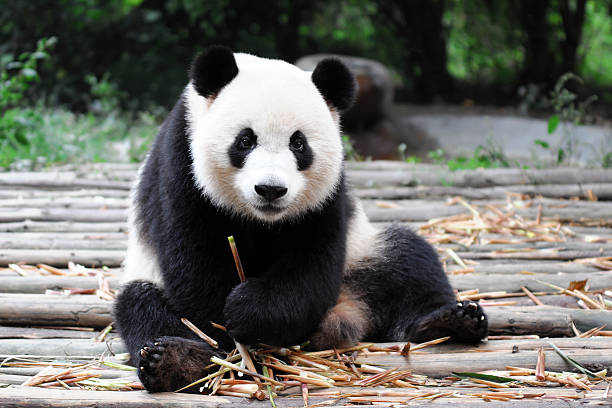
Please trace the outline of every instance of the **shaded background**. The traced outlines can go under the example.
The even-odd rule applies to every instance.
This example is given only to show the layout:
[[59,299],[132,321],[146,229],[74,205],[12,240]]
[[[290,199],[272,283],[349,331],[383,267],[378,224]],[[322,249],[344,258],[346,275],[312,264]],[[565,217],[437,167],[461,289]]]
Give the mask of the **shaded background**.
[[49,57],[38,61],[36,81],[25,90],[20,105],[35,104],[39,109],[61,108],[74,114],[119,112],[131,119],[146,111],[156,123],[172,105],[186,82],[186,70],[195,53],[212,44],[225,44],[236,50],[293,62],[303,55],[325,52],[366,57],[382,62],[392,72],[396,103],[431,104],[492,105],[514,107],[523,114],[547,114],[555,111],[548,96],[562,74],[575,72],[582,80],[568,81],[567,86],[579,99],[598,95],[590,109],[600,118],[609,117],[612,98],[612,0],[433,0],[387,1],[350,0],[336,1],[306,0],[282,0],[269,2],[216,0],[212,1],[180,0],[83,0],[33,1],[5,0],[0,8],[0,68],[11,74],[6,64],[24,51],[35,51],[38,39],[54,37],[58,40],[48,51]]

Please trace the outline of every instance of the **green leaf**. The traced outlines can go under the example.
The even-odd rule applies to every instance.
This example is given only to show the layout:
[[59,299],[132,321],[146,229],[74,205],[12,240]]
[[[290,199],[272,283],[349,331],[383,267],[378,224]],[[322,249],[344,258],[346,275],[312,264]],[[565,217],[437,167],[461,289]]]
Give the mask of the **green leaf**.
[[32,56],[33,58],[38,59],[44,59],[48,57],[49,55],[49,54],[43,51],[37,51],[32,54]]
[[452,374],[458,377],[467,378],[473,378],[490,381],[499,383],[516,382],[517,379],[486,374],[470,372],[452,372]]
[[565,153],[564,149],[558,149],[557,155],[557,159],[558,163],[562,163],[565,158]]
[[548,121],[548,134],[551,134],[555,132],[560,122],[560,119],[558,115],[554,115],[550,117]]
[[540,139],[536,139],[534,143],[537,145],[541,146],[543,148],[548,149],[550,147],[549,143],[545,141]]
[[602,377],[584,367],[579,363],[560,350],[558,347],[551,342],[547,341],[548,344],[552,346],[555,351],[567,362],[576,368],[583,373],[594,378],[602,378]]
[[21,68],[23,65],[23,63],[18,61],[11,61],[6,65],[7,69],[14,69]]
[[21,72],[23,76],[29,79],[35,78],[39,75],[37,73],[34,69],[28,68],[24,68]]

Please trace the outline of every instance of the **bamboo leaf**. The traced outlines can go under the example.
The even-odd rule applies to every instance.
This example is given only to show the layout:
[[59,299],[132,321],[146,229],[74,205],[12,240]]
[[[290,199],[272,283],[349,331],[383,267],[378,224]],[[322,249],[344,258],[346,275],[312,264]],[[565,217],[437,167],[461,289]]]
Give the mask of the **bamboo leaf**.
[[137,371],[137,368],[132,366],[117,363],[106,361],[101,361],[101,364],[113,368],[126,371]]
[[484,380],[491,381],[499,383],[516,382],[517,380],[513,378],[497,376],[488,374],[477,373],[471,372],[452,372],[452,374],[458,377],[467,378],[474,378]]
[[593,378],[602,378],[593,372],[587,369],[575,360],[570,357],[562,351],[555,345],[552,342],[548,341],[546,342],[553,347],[553,348],[557,353],[561,357],[568,363],[576,368],[583,373],[592,377]]

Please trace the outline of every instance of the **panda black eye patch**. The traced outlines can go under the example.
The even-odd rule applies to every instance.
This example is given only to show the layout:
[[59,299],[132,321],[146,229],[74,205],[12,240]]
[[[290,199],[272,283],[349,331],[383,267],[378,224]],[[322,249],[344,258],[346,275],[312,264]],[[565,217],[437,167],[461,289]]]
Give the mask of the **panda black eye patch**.
[[228,153],[231,165],[238,168],[242,168],[248,155],[257,145],[257,137],[251,128],[245,128],[239,132],[229,149]]
[[295,131],[292,135],[289,142],[289,148],[296,158],[298,170],[301,171],[305,170],[310,167],[313,161],[313,154],[312,150],[309,145],[305,136],[299,131]]

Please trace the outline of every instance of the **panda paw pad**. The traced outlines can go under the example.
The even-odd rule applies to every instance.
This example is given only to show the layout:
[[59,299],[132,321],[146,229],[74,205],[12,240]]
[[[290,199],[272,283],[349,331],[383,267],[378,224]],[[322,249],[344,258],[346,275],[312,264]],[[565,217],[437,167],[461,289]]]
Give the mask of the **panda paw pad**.
[[477,302],[469,301],[461,301],[457,303],[456,307],[447,309],[446,313],[443,313],[443,319],[447,321],[450,328],[454,328],[454,333],[450,335],[455,341],[468,342],[481,340],[482,338],[486,337],[488,329],[488,322],[482,307]]
[[[144,345],[138,352],[139,359],[138,366],[138,375],[145,388],[151,392],[175,391],[206,375],[206,368],[210,363],[210,357],[216,353],[205,343],[177,337],[161,337]],[[199,391],[199,386],[194,386],[184,391],[196,393]]]
[[409,336],[411,341],[421,342],[447,336],[451,336],[451,341],[467,343],[472,343],[477,342],[486,337],[488,330],[488,322],[485,314],[482,308],[477,302],[469,301],[461,301],[443,308],[437,310],[421,319],[414,327]]

